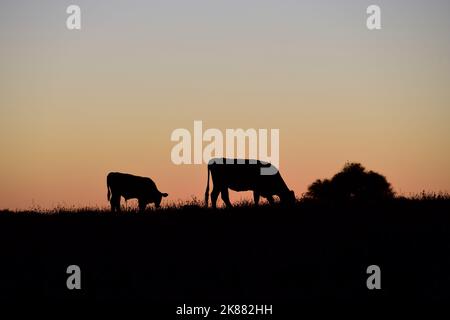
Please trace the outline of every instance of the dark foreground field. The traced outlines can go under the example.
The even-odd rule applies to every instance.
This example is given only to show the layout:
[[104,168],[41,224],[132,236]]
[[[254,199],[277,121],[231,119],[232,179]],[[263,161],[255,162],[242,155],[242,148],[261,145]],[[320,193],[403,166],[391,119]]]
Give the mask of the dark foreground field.
[[[246,206],[227,210],[223,209],[215,211],[192,207],[156,211],[150,210],[142,214],[131,212],[116,214],[97,211],[64,212],[49,214],[0,212],[0,231],[1,273],[0,300],[81,302],[104,301],[160,303],[174,307],[178,304],[222,304],[229,303],[282,304],[291,307],[310,302],[369,303],[373,304],[398,301],[447,302],[450,298],[450,200],[397,200],[376,208],[353,207],[329,208],[315,204],[301,203],[292,209],[265,206],[255,209]],[[66,286],[66,267],[74,264],[81,267],[82,289],[70,291]],[[368,290],[366,286],[366,268],[373,263],[381,268],[381,290]]]

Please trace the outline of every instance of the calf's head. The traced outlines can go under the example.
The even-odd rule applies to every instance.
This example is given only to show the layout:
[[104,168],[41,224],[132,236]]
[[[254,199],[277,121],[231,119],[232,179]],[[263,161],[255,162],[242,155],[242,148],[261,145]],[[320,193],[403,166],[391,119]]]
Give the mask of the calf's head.
[[157,208],[159,208],[163,197],[167,197],[168,195],[169,194],[165,193],[158,192],[154,200],[155,206]]

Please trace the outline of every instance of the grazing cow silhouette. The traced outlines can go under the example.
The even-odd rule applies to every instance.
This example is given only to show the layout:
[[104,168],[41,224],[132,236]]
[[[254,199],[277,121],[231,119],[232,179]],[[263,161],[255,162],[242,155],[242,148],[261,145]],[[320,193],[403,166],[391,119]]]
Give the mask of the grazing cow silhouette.
[[[293,191],[288,188],[277,169],[269,163],[253,160],[216,158],[209,161],[207,169],[208,173],[207,180],[207,185],[205,193],[205,200],[206,206],[208,206],[209,188],[209,177],[211,173],[213,184],[213,188],[211,195],[212,207],[216,208],[217,199],[220,193],[223,200],[227,207],[231,207],[228,190],[229,189],[236,191],[253,191],[254,200],[256,205],[258,205],[260,196],[266,198],[270,204],[274,203],[273,195],[277,195],[280,199],[280,203],[291,204],[295,203],[295,195]],[[261,175],[261,168],[274,169],[275,174],[271,175]]]
[[111,205],[111,212],[115,211],[120,212],[120,200],[122,196],[127,200],[135,198],[138,199],[139,210],[142,212],[149,203],[154,203],[157,208],[159,207],[162,199],[162,197],[167,197],[168,193],[161,193],[157,188],[154,182],[150,178],[137,176],[116,172],[112,172],[107,175],[107,198]]

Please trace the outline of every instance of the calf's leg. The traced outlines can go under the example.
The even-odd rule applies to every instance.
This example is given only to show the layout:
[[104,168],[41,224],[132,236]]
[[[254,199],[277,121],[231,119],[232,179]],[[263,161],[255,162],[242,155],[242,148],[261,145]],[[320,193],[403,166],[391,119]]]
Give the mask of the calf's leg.
[[120,195],[114,194],[113,194],[110,201],[111,205],[111,211],[114,212],[119,212],[121,211],[120,204]]
[[140,199],[138,199],[138,203],[139,209],[140,212],[144,212],[147,204],[144,200]]

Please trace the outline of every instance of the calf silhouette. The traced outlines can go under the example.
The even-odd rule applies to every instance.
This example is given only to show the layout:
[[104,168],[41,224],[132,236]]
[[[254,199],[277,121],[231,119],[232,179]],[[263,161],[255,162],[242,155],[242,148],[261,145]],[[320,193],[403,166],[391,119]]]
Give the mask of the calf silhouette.
[[137,198],[138,200],[139,210],[142,211],[146,208],[147,204],[154,203],[157,208],[159,207],[163,197],[167,197],[168,193],[161,193],[157,188],[154,182],[150,178],[137,176],[134,175],[116,172],[112,172],[107,175],[107,198],[111,205],[111,212],[120,212],[120,200],[123,196],[125,200]]
[[229,197],[228,189],[236,191],[253,191],[255,205],[258,205],[260,196],[266,198],[270,204],[274,203],[273,195],[277,195],[280,199],[280,203],[291,204],[295,203],[295,193],[287,187],[278,170],[273,170],[277,174],[269,175],[261,175],[261,168],[275,169],[271,164],[255,160],[215,158],[209,161],[207,169],[207,185],[205,193],[205,203],[208,207],[209,189],[209,177],[212,176],[213,188],[211,195],[212,208],[216,208],[217,199],[220,194],[227,207],[232,207]]

